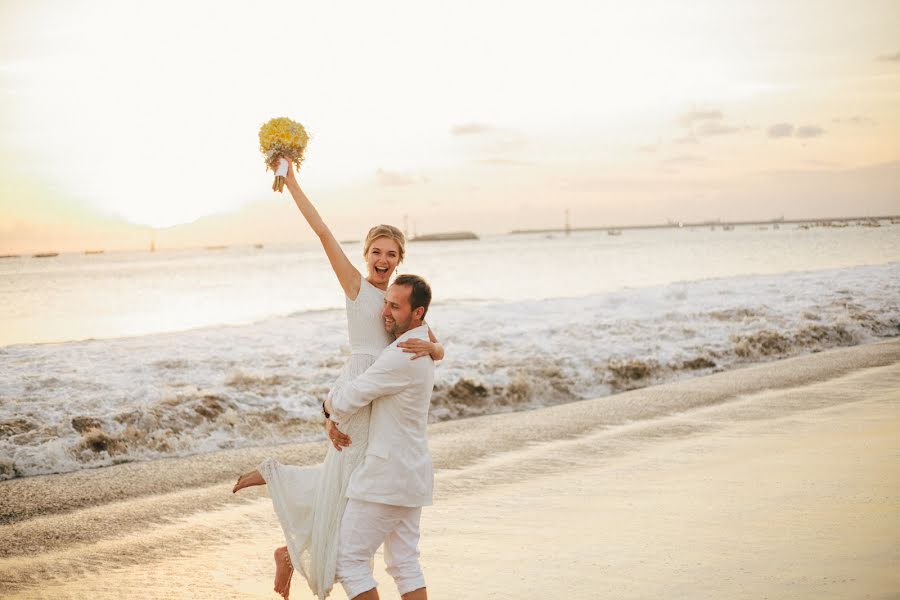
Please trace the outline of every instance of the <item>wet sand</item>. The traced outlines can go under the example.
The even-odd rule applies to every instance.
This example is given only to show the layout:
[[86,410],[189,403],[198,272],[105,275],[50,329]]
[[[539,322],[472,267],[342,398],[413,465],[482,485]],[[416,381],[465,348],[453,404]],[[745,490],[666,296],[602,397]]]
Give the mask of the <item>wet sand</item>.
[[[898,598],[900,589],[900,339],[833,351],[547,409],[437,424],[429,428],[436,465],[436,502],[423,515],[422,560],[432,598],[657,598]],[[303,463],[318,461],[322,448],[301,445],[125,465],[72,474],[7,481],[0,483],[0,596],[18,598],[271,598],[272,554],[282,535],[261,489],[231,496],[232,475],[274,450],[285,460]],[[382,598],[398,597],[379,556],[376,565]],[[309,598],[304,582],[295,578],[292,597]],[[333,598],[345,598],[338,586]]]

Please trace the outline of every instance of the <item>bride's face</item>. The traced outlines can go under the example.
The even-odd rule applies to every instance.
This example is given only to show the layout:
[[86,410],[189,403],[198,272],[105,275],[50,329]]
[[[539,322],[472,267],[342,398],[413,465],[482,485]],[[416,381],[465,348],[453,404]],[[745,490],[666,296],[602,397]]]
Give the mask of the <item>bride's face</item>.
[[392,274],[399,263],[399,247],[396,241],[390,238],[385,237],[381,237],[374,240],[370,246],[366,258],[368,277],[369,281],[379,287],[386,288]]

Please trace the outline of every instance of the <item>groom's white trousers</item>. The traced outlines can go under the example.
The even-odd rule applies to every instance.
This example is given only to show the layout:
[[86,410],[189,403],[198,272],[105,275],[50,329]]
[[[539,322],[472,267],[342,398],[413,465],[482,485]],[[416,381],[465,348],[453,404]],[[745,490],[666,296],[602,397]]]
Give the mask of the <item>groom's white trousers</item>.
[[418,542],[421,507],[404,507],[349,499],[341,523],[336,570],[336,579],[340,581],[349,599],[378,586],[372,574],[372,560],[377,549],[383,543],[385,547],[384,555],[387,571],[394,579],[400,595],[426,586],[419,562]]

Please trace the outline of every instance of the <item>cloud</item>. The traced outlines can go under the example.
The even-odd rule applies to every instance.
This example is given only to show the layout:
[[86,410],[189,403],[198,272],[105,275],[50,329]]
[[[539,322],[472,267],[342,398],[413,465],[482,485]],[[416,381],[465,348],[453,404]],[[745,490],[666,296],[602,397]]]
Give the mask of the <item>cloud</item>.
[[530,163],[520,163],[516,158],[529,144],[529,139],[522,133],[513,129],[498,127],[481,123],[471,122],[452,126],[451,133],[459,139],[457,143],[463,146],[468,154],[469,160],[474,163],[483,162],[483,164],[505,165],[532,164]]
[[723,114],[718,110],[694,110],[686,113],[680,117],[681,124],[685,127],[692,127],[694,123],[700,121],[719,120],[723,118]]
[[812,125],[798,126],[795,132],[795,137],[802,138],[808,138],[819,137],[824,133],[824,129],[820,127]]
[[819,168],[830,169],[842,168],[842,164],[832,161],[812,159],[803,161],[801,163],[811,166]]
[[804,139],[819,137],[825,133],[824,129],[816,125],[802,125],[796,126],[790,123],[781,122],[773,125],[768,128],[767,133],[768,137],[773,138],[777,138],[794,137]]
[[696,135],[704,137],[734,133],[735,133],[741,130],[736,127],[728,126],[716,121],[706,121],[701,123],[695,131]]
[[768,127],[768,136],[772,138],[790,137],[793,135],[795,127],[789,123],[778,123]]
[[706,158],[701,156],[684,154],[672,157],[662,161],[662,164],[669,166],[674,166],[697,165],[705,162]]
[[423,178],[398,172],[388,171],[378,168],[376,172],[376,180],[379,185],[387,187],[396,187],[414,185],[423,181]]
[[900,52],[896,52],[896,53],[888,55],[884,55],[878,56],[876,60],[883,62],[900,62]]
[[456,136],[467,135],[476,135],[494,132],[496,128],[489,125],[472,122],[451,126],[451,134]]
[[675,144],[696,144],[700,141],[692,134],[688,134],[682,137],[674,139]]
[[497,166],[534,166],[535,163],[528,161],[500,158],[487,158],[485,159],[475,159],[473,162],[484,165]]
[[875,120],[869,117],[858,115],[847,117],[836,117],[832,119],[832,122],[840,124],[849,124],[857,126],[871,126],[876,124]]
[[676,140],[677,143],[698,143],[698,137],[707,137],[737,133],[743,130],[742,128],[729,125],[723,122],[723,114],[720,110],[714,109],[706,110],[694,110],[683,114],[679,119],[680,124],[690,132],[683,138]]

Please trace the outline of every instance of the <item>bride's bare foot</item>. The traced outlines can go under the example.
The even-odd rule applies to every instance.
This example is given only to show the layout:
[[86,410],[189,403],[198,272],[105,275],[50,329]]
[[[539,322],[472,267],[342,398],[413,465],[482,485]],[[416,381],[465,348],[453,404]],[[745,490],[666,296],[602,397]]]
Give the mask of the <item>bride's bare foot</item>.
[[257,469],[253,471],[243,474],[239,478],[233,489],[233,494],[240,490],[247,487],[262,485],[267,483]]
[[274,590],[284,598],[288,599],[293,569],[287,547],[276,548],[274,555],[276,566],[276,572],[274,586]]

